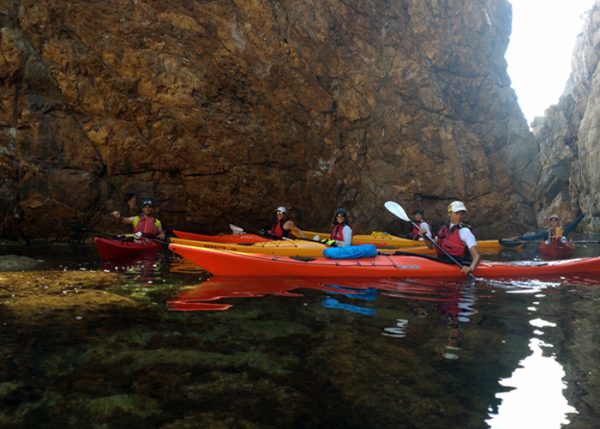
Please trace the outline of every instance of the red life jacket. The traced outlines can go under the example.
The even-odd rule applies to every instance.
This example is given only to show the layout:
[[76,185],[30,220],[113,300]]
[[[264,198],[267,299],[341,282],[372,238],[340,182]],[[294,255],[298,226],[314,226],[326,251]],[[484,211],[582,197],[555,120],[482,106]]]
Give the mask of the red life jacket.
[[150,216],[139,216],[136,223],[134,219],[134,233],[141,232],[143,237],[153,238],[159,235],[160,233],[158,226],[161,222]]
[[279,221],[273,226],[269,232],[269,234],[279,238],[288,237],[290,237],[290,231],[283,228],[284,224],[289,220],[287,219],[282,219],[284,220]]
[[[439,246],[452,256],[468,260],[472,258],[467,247],[460,237],[459,232],[460,228],[466,227],[470,229],[470,226],[463,224],[458,224],[451,227],[447,224],[441,227],[437,235],[438,240],[437,242]],[[438,256],[444,256],[443,252],[437,249]]]
[[333,227],[332,231],[329,238],[337,241],[344,241],[343,230],[344,226],[347,225],[352,229],[352,228],[350,224],[343,222],[345,223],[336,223]]

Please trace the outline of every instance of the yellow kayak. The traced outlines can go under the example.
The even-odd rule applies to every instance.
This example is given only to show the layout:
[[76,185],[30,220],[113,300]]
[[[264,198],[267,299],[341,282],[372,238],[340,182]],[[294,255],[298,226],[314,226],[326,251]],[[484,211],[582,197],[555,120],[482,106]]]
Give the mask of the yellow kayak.
[[247,253],[251,253],[266,254],[282,256],[317,257],[322,256],[324,249],[328,247],[324,244],[316,241],[302,240],[277,240],[247,244],[223,243],[183,239],[174,237],[169,240],[173,243],[212,249],[233,251]]
[[[421,245],[419,241],[400,237],[384,232],[375,231],[370,234],[361,234],[353,235],[352,240],[352,245],[371,244],[381,247],[392,247],[396,248],[405,247],[411,247]],[[320,239],[329,238],[330,234],[324,232],[306,231],[302,230],[307,239],[311,239],[316,236],[320,236]]]
[[[312,257],[319,257],[323,256],[323,250],[328,247],[322,243],[316,241],[302,240],[280,240],[250,244],[218,243],[213,242],[184,239],[173,237],[169,240],[173,243],[186,245],[190,246],[247,253],[267,254],[281,256]],[[424,246],[410,247],[379,249],[380,253],[387,253],[392,254],[397,251],[434,255],[435,251]]]
[[[390,248],[405,248],[412,247],[411,252],[417,247],[425,247],[423,240],[414,240],[396,236],[385,232],[374,231],[369,234],[363,234],[353,235],[352,240],[352,244],[356,245],[361,244],[373,244],[379,247]],[[477,246],[480,252],[489,253],[497,252],[506,247],[501,245],[500,240],[477,240]],[[321,239],[329,237],[329,233],[310,231],[303,231],[305,237],[311,239],[315,236],[319,236]],[[510,249],[517,249],[523,246],[523,243],[515,245],[511,245]],[[432,251],[431,254],[436,253]]]

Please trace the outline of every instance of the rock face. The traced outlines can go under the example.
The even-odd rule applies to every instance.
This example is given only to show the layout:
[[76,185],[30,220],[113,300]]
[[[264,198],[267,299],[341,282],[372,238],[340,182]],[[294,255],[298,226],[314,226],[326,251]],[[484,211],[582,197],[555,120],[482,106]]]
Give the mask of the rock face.
[[588,221],[582,225],[591,230],[600,230],[600,197],[597,191],[600,187],[600,149],[598,145],[600,109],[600,82],[598,72],[600,68],[600,2],[597,0],[586,21],[584,28],[577,41],[572,60],[572,72],[565,90],[558,104],[548,108],[543,118],[536,119],[533,124],[534,133],[540,147],[540,159],[541,171],[539,187],[537,194],[538,222],[543,223],[551,213],[558,213],[565,219],[573,218],[580,209],[588,214]]
[[[269,223],[277,206],[288,205],[301,227],[324,229],[332,219],[334,207],[347,206],[357,231],[400,228],[400,222],[382,208],[388,198],[400,202],[408,211],[423,206],[431,220],[444,220],[447,203],[460,198],[470,210],[469,222],[478,226],[481,238],[528,230],[535,216],[531,204],[538,173],[537,147],[510,87],[504,56],[510,32],[511,10],[507,0],[449,1],[374,0],[355,2],[336,0],[194,2],[141,0],[83,1],[16,0],[0,3],[0,83],[0,237],[66,238],[112,227],[107,212],[117,209],[130,214],[144,197],[154,197],[166,226],[217,232],[232,222],[253,229]],[[510,230],[506,226],[506,212],[512,215]]]

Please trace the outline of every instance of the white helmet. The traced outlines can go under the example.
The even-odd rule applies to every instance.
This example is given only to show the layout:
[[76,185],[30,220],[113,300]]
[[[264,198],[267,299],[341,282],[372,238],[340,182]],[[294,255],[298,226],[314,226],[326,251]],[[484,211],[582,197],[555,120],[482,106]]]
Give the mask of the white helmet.
[[454,201],[448,205],[448,213],[454,213],[462,211],[466,212],[467,210],[463,202],[459,201]]

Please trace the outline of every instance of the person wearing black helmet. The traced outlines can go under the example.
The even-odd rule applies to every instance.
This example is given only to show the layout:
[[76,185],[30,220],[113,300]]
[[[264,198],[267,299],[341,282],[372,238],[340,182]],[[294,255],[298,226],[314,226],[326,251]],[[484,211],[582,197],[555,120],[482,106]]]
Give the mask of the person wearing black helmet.
[[348,211],[344,208],[338,208],[335,213],[335,217],[333,223],[333,227],[330,236],[330,240],[327,241],[328,244],[338,246],[350,246],[352,243],[352,233],[353,235],[352,227],[348,221]]
[[161,222],[153,216],[153,201],[150,199],[143,199],[141,208],[142,212],[140,215],[129,217],[122,217],[119,211],[114,211],[110,214],[117,220],[125,224],[131,224],[133,228],[133,233],[136,238],[157,238],[163,240],[165,236]]
[[424,218],[424,210],[419,208],[414,211],[414,225],[410,235],[410,238],[414,240],[419,240],[419,239],[423,240],[423,235],[427,235],[430,239],[432,237],[431,234],[430,226]]

